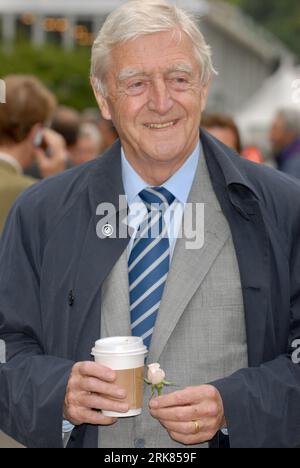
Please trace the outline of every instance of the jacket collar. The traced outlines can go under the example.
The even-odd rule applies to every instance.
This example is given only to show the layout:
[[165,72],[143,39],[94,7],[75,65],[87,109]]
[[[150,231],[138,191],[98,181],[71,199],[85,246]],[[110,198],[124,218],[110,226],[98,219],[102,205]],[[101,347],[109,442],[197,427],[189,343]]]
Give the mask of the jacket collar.
[[206,131],[201,129],[200,135],[205,154],[206,154],[208,164],[211,156],[218,164],[224,177],[225,183],[228,189],[235,185],[237,186],[241,186],[251,191],[255,198],[259,200],[260,197],[255,187],[245,173],[245,171],[241,172],[240,167],[242,167],[243,160],[241,156],[237,155],[237,153],[221,143]]
[[[209,170],[214,186],[221,184],[226,186],[232,203],[246,215],[251,213],[251,206],[240,202],[244,201],[260,201],[260,196],[255,187],[247,175],[243,166],[244,162],[241,157],[213,137],[201,128],[200,137]],[[120,140],[117,140],[112,147],[107,150],[97,161],[96,165],[90,175],[89,187],[90,189],[90,199],[93,207],[96,208],[100,202],[107,202],[112,204],[117,208],[119,201],[119,195],[125,194],[122,178],[121,155],[121,145]],[[215,170],[217,164],[219,170]]]
[[119,201],[119,196],[125,194],[122,178],[121,157],[121,145],[120,140],[117,140],[112,147],[107,150],[103,155],[98,158],[96,165],[90,173],[89,186],[90,201],[94,209],[93,213],[96,213],[96,207],[102,202],[110,203],[116,207],[118,207]]

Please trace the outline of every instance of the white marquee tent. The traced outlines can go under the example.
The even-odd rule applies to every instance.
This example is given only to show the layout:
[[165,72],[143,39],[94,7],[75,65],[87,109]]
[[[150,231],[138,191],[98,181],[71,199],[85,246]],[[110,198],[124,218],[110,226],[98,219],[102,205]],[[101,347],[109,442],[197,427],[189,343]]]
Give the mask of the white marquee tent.
[[262,86],[252,98],[246,104],[241,111],[236,114],[236,119],[246,142],[251,142],[260,143],[262,138],[265,138],[274,116],[279,108],[296,108],[300,110],[300,67],[296,68],[290,63],[284,65],[274,74],[264,82]]

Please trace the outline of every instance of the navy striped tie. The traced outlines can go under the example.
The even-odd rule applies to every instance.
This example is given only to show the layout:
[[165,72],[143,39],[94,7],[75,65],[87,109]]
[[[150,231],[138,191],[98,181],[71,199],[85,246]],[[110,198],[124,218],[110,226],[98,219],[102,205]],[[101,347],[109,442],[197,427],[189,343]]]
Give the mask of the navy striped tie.
[[144,189],[139,195],[147,207],[148,213],[146,217],[139,228],[128,262],[129,274],[130,310],[132,335],[142,337],[145,345],[149,348],[166,281],[170,264],[170,247],[166,223],[165,225],[164,214],[167,208],[174,202],[175,198],[169,191],[162,187]]

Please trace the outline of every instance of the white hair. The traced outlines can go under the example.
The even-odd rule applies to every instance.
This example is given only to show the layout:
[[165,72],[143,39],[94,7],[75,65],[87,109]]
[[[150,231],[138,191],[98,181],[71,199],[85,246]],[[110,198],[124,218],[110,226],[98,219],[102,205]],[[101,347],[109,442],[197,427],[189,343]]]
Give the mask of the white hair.
[[118,44],[133,40],[139,37],[160,32],[165,32],[178,30],[186,34],[192,41],[195,51],[195,55],[199,63],[201,70],[201,82],[204,86],[208,83],[212,75],[216,72],[213,66],[211,48],[206,42],[198,27],[196,17],[173,5],[164,0],[130,0],[125,4],[117,9],[108,16],[95,41],[92,50],[91,74],[98,90],[106,97],[105,77],[107,72],[110,53],[113,47]]

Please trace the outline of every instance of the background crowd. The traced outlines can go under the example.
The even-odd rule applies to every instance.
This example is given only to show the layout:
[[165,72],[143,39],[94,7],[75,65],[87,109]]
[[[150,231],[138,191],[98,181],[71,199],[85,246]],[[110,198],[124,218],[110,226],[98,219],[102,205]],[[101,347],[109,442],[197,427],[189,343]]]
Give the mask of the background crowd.
[[[112,123],[104,119],[96,108],[88,108],[81,112],[69,107],[59,106],[56,98],[35,76],[24,76],[12,75],[5,78],[6,88],[6,103],[0,105],[0,233],[3,228],[9,211],[13,203],[21,192],[41,179],[52,176],[101,156],[114,142],[119,137]],[[225,144],[235,149],[240,156],[261,164],[269,164],[293,177],[300,178],[300,111],[287,108],[278,110],[274,117],[269,133],[269,141],[270,153],[267,158],[258,147],[244,146],[237,125],[229,115],[214,113],[205,114],[200,125]]]
[[[83,105],[89,106],[93,98],[87,80],[90,41],[76,35],[76,47],[64,50],[61,44],[53,47],[63,32],[56,29],[60,19],[54,19],[51,31],[49,18],[43,23],[45,27],[44,36],[48,36],[49,44],[44,46],[44,53],[36,52],[30,43],[25,41],[26,32],[34,30],[34,15],[23,14],[17,21],[19,27],[15,45],[11,44],[11,32],[3,18],[0,27],[1,38],[0,57],[0,77],[6,83],[6,103],[0,105],[0,238],[11,206],[24,190],[46,178],[53,176],[99,157],[116,141],[118,135],[111,121],[105,120],[96,106],[83,109]],[[224,105],[216,108],[210,105],[210,112],[204,115],[199,125],[207,130],[216,138],[235,150],[239,156],[250,160],[257,164],[265,164],[285,173],[288,177],[300,179],[300,111],[286,104],[275,111],[267,135],[261,145],[243,141],[241,130],[232,114],[219,112],[221,107],[230,112],[226,101]],[[288,0],[282,2],[251,0],[227,0],[228,3],[239,7],[280,39],[299,60],[300,48],[298,39],[300,10],[299,0]],[[246,56],[243,48],[241,52],[229,32],[228,41],[218,41],[219,35],[225,26],[233,27],[227,17],[223,17],[212,43],[215,55],[219,52],[221,58],[228,62],[228,68],[236,70],[232,60],[235,55],[240,72],[244,68],[242,58]],[[270,58],[272,50],[266,51],[259,39],[260,59],[255,56],[251,46],[251,56],[256,57],[257,65],[253,67],[248,54],[251,79],[254,88],[254,70],[259,76],[259,63],[265,61],[268,75],[280,68],[278,55]],[[276,42],[274,46],[284,57],[282,69],[290,71],[286,50],[281,51]],[[229,91],[225,64],[223,69],[218,67],[224,88]],[[292,79],[288,74],[286,89],[286,93],[292,95]],[[244,32],[246,23],[241,23],[240,42],[244,45],[245,39]],[[0,446],[8,446],[9,442],[0,433]],[[224,52],[223,46],[226,42],[231,57]],[[34,75],[24,75],[14,74],[21,70]],[[85,26],[77,24],[76,34]],[[3,41],[5,29],[7,33],[7,44]],[[229,92],[228,102],[233,102],[232,96]],[[236,16],[236,24],[240,23],[240,16]],[[255,107],[255,119],[260,114]],[[32,40],[36,42],[36,34],[32,34]],[[223,101],[216,92],[216,100]],[[243,93],[234,90],[237,97]],[[271,36],[267,42],[275,42]],[[241,104],[235,103],[239,110]],[[279,89],[277,82],[275,88]],[[215,21],[216,15],[212,14]]]

